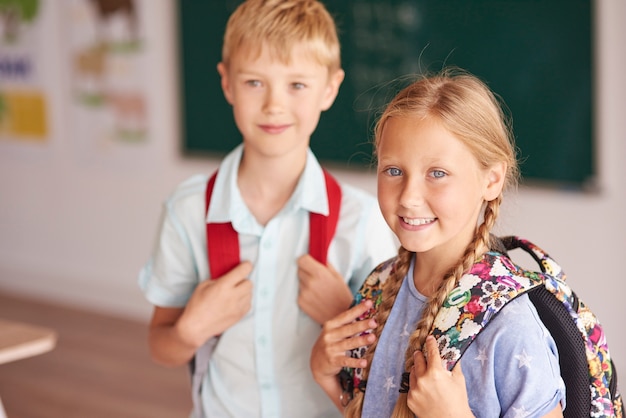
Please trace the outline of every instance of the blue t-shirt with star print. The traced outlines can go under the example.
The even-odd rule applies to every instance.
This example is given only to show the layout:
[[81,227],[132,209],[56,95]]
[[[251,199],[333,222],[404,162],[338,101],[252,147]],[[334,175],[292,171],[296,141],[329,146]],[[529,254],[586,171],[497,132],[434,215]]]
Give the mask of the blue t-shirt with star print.
[[[542,416],[554,409],[559,403],[565,408],[565,388],[560,372],[556,345],[548,330],[544,326],[527,295],[521,295],[495,317],[470,346],[461,359],[462,370],[465,378],[470,408],[477,418],[497,417],[514,418]],[[378,418],[391,416],[398,394],[409,335],[415,328],[427,299],[416,290],[413,279],[413,261],[397,297],[382,334],[374,356],[365,393],[362,417]]]

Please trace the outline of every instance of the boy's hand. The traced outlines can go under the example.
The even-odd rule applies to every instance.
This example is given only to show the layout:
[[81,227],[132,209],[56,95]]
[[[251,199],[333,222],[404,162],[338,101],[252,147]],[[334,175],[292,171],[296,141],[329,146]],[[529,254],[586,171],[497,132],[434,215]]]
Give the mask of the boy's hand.
[[367,365],[367,361],[363,359],[357,359],[347,356],[345,352],[359,347],[371,345],[375,340],[375,335],[371,333],[364,335],[360,335],[365,331],[374,329],[377,325],[374,319],[359,321],[355,320],[372,308],[372,302],[368,300],[351,308],[325,323],[321,333],[312,349],[310,364],[314,378],[320,384],[326,380],[331,378],[336,380],[336,376],[343,367],[362,368]]
[[179,334],[181,339],[194,346],[198,347],[211,337],[218,335],[240,320],[251,309],[252,291],[252,282],[246,278],[252,270],[252,264],[246,261],[241,263],[226,274],[216,280],[205,280],[197,286],[177,324]]
[[452,371],[448,371],[442,362],[436,341],[433,336],[428,336],[424,347],[425,355],[419,350],[414,352],[414,365],[411,371],[409,380],[410,388],[407,398],[407,403],[412,412],[421,418],[434,417],[474,417],[469,407],[468,397],[460,360]]
[[330,264],[326,266],[320,263],[311,256],[307,254],[298,259],[299,294],[298,299],[298,303],[301,309],[317,322],[321,324],[332,318],[349,307],[353,299],[352,293],[341,276]]

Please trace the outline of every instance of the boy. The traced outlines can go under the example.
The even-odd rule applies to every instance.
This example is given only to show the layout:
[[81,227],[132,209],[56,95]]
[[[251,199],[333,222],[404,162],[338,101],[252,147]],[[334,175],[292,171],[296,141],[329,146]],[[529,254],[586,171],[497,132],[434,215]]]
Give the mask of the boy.
[[[346,185],[341,186],[342,199],[336,232],[328,250],[328,265],[321,264],[308,255],[309,212],[328,214],[328,203],[323,171],[308,146],[321,113],[332,105],[344,76],[340,63],[339,44],[333,20],[322,4],[315,0],[249,0],[242,3],[229,19],[224,38],[222,61],[217,66],[226,100],[232,105],[235,121],[244,141],[222,161],[215,182],[208,217],[205,211],[206,176],[196,176],[181,184],[167,202],[160,234],[152,257],[140,274],[140,285],[149,301],[155,305],[149,339],[153,359],[162,364],[172,366],[188,363],[206,341],[217,341],[202,376],[198,416],[219,417],[307,417],[338,416],[335,408],[312,378],[309,366],[310,350],[320,331],[320,324],[349,307],[352,295],[375,265],[395,253],[395,244],[373,197]],[[238,234],[241,263],[216,280],[210,280],[206,239],[206,222],[230,222]]]

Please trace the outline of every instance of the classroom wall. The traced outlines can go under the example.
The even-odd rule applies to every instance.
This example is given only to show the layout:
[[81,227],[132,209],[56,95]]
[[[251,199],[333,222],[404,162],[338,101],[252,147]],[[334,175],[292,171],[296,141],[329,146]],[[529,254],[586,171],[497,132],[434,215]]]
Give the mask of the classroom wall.
[[[175,21],[173,3],[153,2],[146,10],[145,28],[154,41],[148,59],[153,69],[145,74],[151,86],[150,101],[151,134],[149,151],[137,158],[136,164],[89,163],[81,159],[69,132],[62,88],[68,77],[59,70],[49,75],[60,79],[52,101],[51,120],[54,135],[48,144],[2,144],[0,156],[0,291],[15,293],[147,321],[151,309],[137,287],[137,273],[149,254],[156,232],[161,203],[176,184],[196,172],[211,172],[217,165],[216,159],[192,159],[181,156],[178,111]],[[596,133],[598,152],[598,191],[586,193],[540,188],[523,187],[505,202],[498,232],[522,235],[539,244],[564,266],[571,284],[583,299],[599,316],[605,327],[613,355],[622,369],[626,369],[626,336],[623,332],[626,307],[622,299],[626,292],[626,284],[620,263],[625,254],[626,212],[626,142],[623,137],[626,127],[626,82],[622,74],[626,66],[626,27],[620,23],[626,20],[626,2],[615,0],[597,0],[596,5]],[[341,180],[375,192],[375,177],[370,173],[333,170]],[[61,27],[49,26],[51,42],[61,33]],[[42,51],[55,59],[63,59],[57,51]]]

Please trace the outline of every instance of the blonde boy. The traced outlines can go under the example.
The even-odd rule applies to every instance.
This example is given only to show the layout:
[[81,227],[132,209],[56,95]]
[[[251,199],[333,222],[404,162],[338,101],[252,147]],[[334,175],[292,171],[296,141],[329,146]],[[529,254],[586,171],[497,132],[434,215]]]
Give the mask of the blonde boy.
[[[224,38],[222,61],[217,66],[226,100],[232,105],[235,121],[244,141],[223,159],[218,171],[208,216],[203,205],[208,176],[195,176],[180,185],[166,203],[161,230],[152,256],[140,274],[139,283],[148,300],[155,305],[149,340],[154,360],[171,367],[189,362],[206,341],[216,342],[204,374],[195,416],[222,417],[307,417],[338,416],[335,407],[313,380],[309,366],[310,351],[321,329],[319,325],[350,306],[352,295],[376,264],[396,253],[395,243],[381,216],[375,198],[344,184],[337,230],[329,247],[327,266],[315,261],[308,253],[309,212],[328,214],[328,200],[322,169],[308,146],[321,113],[332,105],[345,74],[340,65],[340,48],[333,19],[321,3],[313,0],[249,0],[241,4],[229,19]],[[206,222],[231,222],[239,237],[241,263],[217,280],[210,280],[205,233]]]

